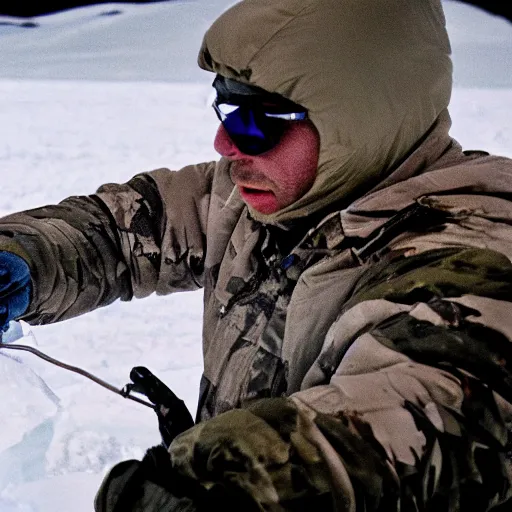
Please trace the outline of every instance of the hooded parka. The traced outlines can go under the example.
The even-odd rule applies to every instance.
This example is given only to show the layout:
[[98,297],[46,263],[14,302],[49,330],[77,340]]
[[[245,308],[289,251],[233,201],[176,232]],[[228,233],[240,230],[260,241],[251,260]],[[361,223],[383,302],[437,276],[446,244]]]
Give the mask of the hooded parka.
[[[199,65],[223,76],[261,87],[306,107],[320,137],[318,176],[310,191],[289,207],[267,217],[246,207],[229,177],[229,160],[193,165],[177,171],[161,169],[138,175],[126,184],[103,185],[94,196],[68,198],[60,204],[11,215],[0,220],[0,249],[13,251],[28,260],[32,272],[33,298],[24,320],[46,324],[78,315],[116,300],[204,288],[203,370],[197,425],[176,438],[168,449],[173,469],[205,488],[238,489],[260,510],[422,511],[488,511],[511,499],[512,325],[512,161],[479,151],[465,152],[449,135],[450,53],[441,6],[437,0],[244,0],[224,13],[206,33],[199,57]],[[132,510],[150,510],[142,500]]]

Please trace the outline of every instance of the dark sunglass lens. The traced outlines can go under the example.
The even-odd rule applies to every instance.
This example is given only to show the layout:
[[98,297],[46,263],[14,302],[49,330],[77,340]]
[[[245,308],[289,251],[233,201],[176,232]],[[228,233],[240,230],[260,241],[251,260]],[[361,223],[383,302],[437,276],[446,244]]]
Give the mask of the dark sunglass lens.
[[263,111],[250,107],[223,104],[214,106],[219,118],[222,122],[229,136],[236,145],[244,154],[255,155],[261,154],[273,148],[278,142],[284,130],[285,123],[283,121],[266,117]]
[[240,135],[230,136],[233,142],[243,154],[254,156],[262,154],[268,151],[273,148],[276,144],[271,144],[268,140],[259,138]]

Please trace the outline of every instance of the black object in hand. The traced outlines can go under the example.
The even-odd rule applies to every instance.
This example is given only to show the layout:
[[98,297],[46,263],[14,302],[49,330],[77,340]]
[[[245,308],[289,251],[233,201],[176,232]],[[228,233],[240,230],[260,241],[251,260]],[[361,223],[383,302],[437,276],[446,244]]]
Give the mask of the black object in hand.
[[180,399],[159,379],[146,368],[141,366],[133,368],[130,373],[132,383],[125,385],[124,392],[128,394],[132,391],[145,395],[154,405],[154,409],[157,415],[159,424],[159,429],[164,446],[168,448],[173,439],[179,434],[190,428],[194,425],[194,421],[184,402]]

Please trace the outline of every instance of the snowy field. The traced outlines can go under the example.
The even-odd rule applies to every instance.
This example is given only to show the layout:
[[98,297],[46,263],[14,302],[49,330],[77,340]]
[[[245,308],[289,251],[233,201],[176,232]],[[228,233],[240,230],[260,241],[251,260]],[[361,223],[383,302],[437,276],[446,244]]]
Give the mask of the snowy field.
[[[3,182],[0,191],[0,213],[6,213],[60,201],[67,196],[92,193],[103,182],[124,182],[136,173],[163,166],[175,169],[187,164],[216,158],[211,146],[217,123],[211,108],[210,76],[195,70],[195,56],[203,28],[230,2],[220,1],[114,7],[124,12],[116,16],[98,16],[114,6],[97,6],[36,19],[41,27],[32,29],[16,27],[17,19],[0,20],[0,163]],[[0,352],[0,512],[92,512],[92,500],[105,471],[119,460],[142,457],[145,449],[159,442],[156,418],[151,410],[115,395],[84,378],[50,365],[28,353]],[[113,306],[55,325],[34,328],[22,341],[68,363],[80,366],[119,388],[128,382],[132,366],[146,365],[195,410],[201,366],[201,292],[191,292],[168,297],[154,297]],[[455,61],[474,66],[476,87],[463,87],[468,78],[459,78],[451,106],[453,134],[467,149],[482,149],[512,157],[512,84],[503,83],[512,73],[503,71],[504,59],[493,71],[469,54],[476,49],[512,55],[512,26],[473,9],[450,6],[449,26],[454,37]]]

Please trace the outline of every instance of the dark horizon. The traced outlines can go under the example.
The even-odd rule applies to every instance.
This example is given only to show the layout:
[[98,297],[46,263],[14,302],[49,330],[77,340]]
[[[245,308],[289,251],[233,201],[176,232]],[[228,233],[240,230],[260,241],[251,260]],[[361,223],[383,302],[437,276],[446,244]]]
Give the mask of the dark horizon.
[[[7,0],[0,4],[0,15],[12,16],[24,18],[29,18],[35,16],[50,14],[61,11],[84,6],[109,3],[119,4],[124,3],[135,4],[154,3],[175,0],[127,0],[123,2],[107,0],[49,0],[37,3],[30,1],[21,2],[14,0]],[[512,21],[512,2],[507,3],[502,0],[448,0],[451,1],[457,1],[468,4],[481,9],[495,15],[500,16]]]
[[122,2],[118,2],[110,0],[81,0],[51,0],[34,3],[35,2],[27,2],[12,0],[6,0],[0,4],[0,15],[27,18],[41,15],[52,14],[57,12],[84,6],[109,3],[113,3],[118,4],[122,3],[135,4],[154,3],[174,0],[126,0]]

